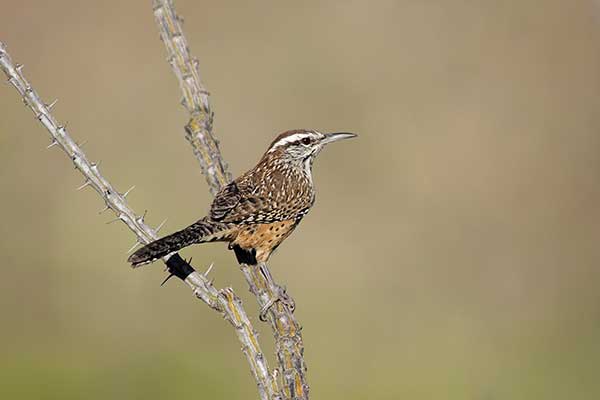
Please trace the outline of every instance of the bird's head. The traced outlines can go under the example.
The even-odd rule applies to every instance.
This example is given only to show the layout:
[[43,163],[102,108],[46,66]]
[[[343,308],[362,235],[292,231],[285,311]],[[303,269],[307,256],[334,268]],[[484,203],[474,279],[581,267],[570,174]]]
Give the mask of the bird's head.
[[326,144],[345,139],[356,137],[357,135],[353,133],[344,132],[334,133],[322,133],[315,130],[300,129],[287,131],[282,133],[276,137],[269,147],[265,155],[276,155],[289,161],[302,163],[311,162]]

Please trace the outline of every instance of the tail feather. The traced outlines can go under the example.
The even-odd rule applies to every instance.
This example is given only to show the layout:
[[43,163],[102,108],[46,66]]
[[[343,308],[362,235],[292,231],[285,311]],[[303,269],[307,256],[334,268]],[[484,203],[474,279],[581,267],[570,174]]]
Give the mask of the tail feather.
[[211,221],[205,217],[184,229],[150,243],[139,249],[128,258],[128,261],[135,267],[152,262],[178,250],[193,244],[215,241],[225,239],[232,228],[227,224]]

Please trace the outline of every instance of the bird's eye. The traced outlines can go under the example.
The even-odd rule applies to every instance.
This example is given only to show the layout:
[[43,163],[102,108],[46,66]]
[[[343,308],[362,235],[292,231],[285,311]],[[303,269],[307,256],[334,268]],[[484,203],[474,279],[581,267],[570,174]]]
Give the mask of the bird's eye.
[[305,138],[304,138],[301,140],[302,144],[307,145],[309,145],[311,143],[311,139],[307,137]]

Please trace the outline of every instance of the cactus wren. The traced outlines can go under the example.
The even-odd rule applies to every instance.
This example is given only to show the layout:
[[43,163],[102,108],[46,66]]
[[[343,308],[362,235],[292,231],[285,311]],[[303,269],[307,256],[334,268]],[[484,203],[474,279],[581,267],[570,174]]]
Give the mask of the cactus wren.
[[315,157],[326,144],[339,140],[355,137],[353,133],[333,133],[323,134],[314,130],[291,130],[277,136],[256,166],[221,189],[214,199],[208,215],[182,230],[148,244],[131,255],[128,260],[134,267],[151,262],[193,244],[218,241],[229,242],[229,248],[235,251],[238,262],[252,265],[267,261],[272,253],[292,232],[313,205],[315,197],[311,168]]

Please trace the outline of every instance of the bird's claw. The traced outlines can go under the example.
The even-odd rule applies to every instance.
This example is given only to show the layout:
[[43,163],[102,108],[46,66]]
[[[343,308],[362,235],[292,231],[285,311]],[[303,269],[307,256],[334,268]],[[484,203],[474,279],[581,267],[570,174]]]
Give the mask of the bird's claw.
[[261,309],[259,314],[259,318],[263,323],[267,320],[266,316],[271,308],[277,301],[281,301],[281,302],[292,314],[295,310],[295,303],[293,299],[288,295],[285,288],[275,284],[275,296],[271,297],[267,302]]
[[269,300],[263,307],[262,305],[259,315],[259,320],[262,322],[266,322],[267,320],[266,316],[268,312],[275,303],[277,299],[273,297],[269,299]]

